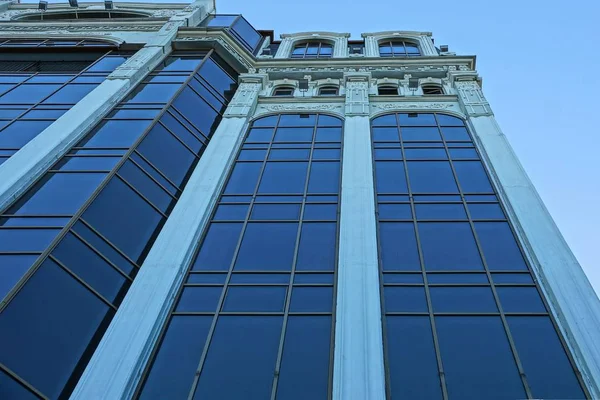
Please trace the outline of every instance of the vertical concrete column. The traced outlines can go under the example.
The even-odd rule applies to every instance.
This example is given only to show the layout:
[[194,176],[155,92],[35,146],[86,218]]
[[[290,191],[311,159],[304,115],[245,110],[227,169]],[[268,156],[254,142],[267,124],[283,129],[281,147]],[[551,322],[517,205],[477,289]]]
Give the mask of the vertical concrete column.
[[333,53],[333,58],[344,58],[348,57],[348,39],[350,35],[351,34],[345,33],[335,38],[335,43]]
[[458,94],[461,106],[468,117],[468,122],[483,157],[499,189],[500,194],[537,278],[576,362],[578,368],[593,398],[600,398],[600,302],[580,265],[574,256],[496,121],[490,108],[476,80],[477,74],[470,72],[456,72],[451,77]]
[[117,104],[124,99],[132,87],[134,87],[171,52],[171,40],[176,36],[178,27],[183,26],[200,19],[213,9],[211,0],[199,0],[171,18],[147,44],[113,72],[108,78],[48,127],[0,166],[0,212],[10,205],[13,201],[24,193],[54,162],[61,157],[76,143],[80,140]]
[[280,34],[281,42],[276,54],[274,56],[275,59],[282,59],[289,58],[292,50],[292,45],[294,41],[292,38],[287,35],[283,34],[281,36]]
[[363,37],[365,43],[365,47],[364,54],[365,52],[365,57],[379,57],[379,49],[376,37],[370,34],[362,34],[361,36]]
[[79,400],[100,399],[130,399],[139,383],[140,376],[156,343],[159,334],[168,316],[176,295],[189,266],[202,233],[209,223],[211,213],[218,199],[245,133],[249,119],[255,109],[259,92],[266,83],[266,75],[245,74],[240,77],[241,83],[223,118],[201,158],[176,205],[153,246],[71,397]]
[[346,95],[342,174],[341,208],[335,338],[333,384],[333,399],[338,400],[374,400],[385,399],[385,379],[383,353],[381,308],[374,194],[373,167],[371,148],[368,93],[370,73],[346,73]]

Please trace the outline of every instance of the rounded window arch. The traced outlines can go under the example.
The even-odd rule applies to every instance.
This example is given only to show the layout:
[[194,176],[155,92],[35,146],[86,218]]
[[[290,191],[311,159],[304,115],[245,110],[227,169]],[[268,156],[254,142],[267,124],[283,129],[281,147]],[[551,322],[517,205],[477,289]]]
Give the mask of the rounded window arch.
[[338,87],[329,85],[327,86],[323,86],[318,89],[318,95],[321,96],[327,97],[328,96],[337,96],[339,95],[339,91]]
[[333,44],[323,41],[307,41],[303,42],[299,42],[295,43],[294,47],[291,54],[291,58],[331,58],[333,55]]
[[292,86],[279,86],[273,89],[272,96],[277,97],[293,97],[295,88]]
[[417,43],[416,42],[404,40],[400,39],[401,40],[384,40],[379,42],[379,53],[381,57],[414,57],[421,56],[421,52]]
[[63,10],[59,11],[52,11],[31,13],[15,17],[13,20],[22,21],[38,21],[61,20],[101,19],[134,19],[147,18],[151,15],[139,11],[111,10]]

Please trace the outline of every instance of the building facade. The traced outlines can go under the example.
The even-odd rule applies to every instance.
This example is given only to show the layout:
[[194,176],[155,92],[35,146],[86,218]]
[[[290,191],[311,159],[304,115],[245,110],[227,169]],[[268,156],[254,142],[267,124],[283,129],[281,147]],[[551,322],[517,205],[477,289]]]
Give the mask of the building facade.
[[190,4],[131,3],[33,4],[0,3],[0,399],[518,399],[600,399],[600,302],[512,150],[482,92],[474,56],[461,56],[435,45],[431,33],[399,31],[364,33],[359,41],[344,33],[314,32],[283,34],[277,40],[272,31],[257,31],[242,15],[219,15],[212,0],[200,0]]

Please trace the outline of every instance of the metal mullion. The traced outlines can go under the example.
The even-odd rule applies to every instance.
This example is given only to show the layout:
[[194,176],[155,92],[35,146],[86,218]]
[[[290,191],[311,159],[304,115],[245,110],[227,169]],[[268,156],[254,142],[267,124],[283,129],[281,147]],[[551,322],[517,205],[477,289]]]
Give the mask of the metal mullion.
[[[133,160],[128,160],[139,170],[147,177],[150,179],[162,189],[167,194],[172,198],[175,200],[178,200],[178,197],[176,197],[171,193],[159,182],[152,176],[149,174],[140,166]],[[120,178],[124,179],[123,177]]]
[[[166,126],[162,123],[160,121],[157,123],[161,126],[172,136],[179,142],[188,150],[189,150],[196,160],[196,161],[199,160],[200,156],[193,150],[177,135]],[[200,143],[205,146],[206,148],[207,144],[202,142]]]
[[[188,85],[189,90],[190,89],[198,96],[212,109],[219,115],[222,116],[222,113],[213,106],[210,102],[205,99],[203,95],[198,92],[195,88],[190,85]],[[180,114],[183,116],[183,115],[181,112]]]
[[[272,385],[271,400],[276,400],[277,388],[279,379],[287,328],[287,324],[289,317],[292,293],[294,285],[295,271],[299,252],[302,228],[303,228],[303,218],[310,178],[310,174],[312,166],[312,158],[315,144],[316,132],[318,124],[318,118],[315,118],[315,122],[313,126],[313,132],[311,140],[311,144],[303,193],[298,225],[291,271],[290,272],[290,277],[284,309],[284,315],[281,332],[278,354],[275,366],[275,371]],[[276,127],[271,144],[275,139],[278,127]],[[267,155],[267,159],[270,152],[270,148]]]
[[108,300],[93,288],[80,277],[51,254],[47,258],[56,263],[61,268],[74,278],[77,281],[91,292],[103,302],[115,311],[117,310],[117,307]]
[[[153,164],[136,149],[132,154],[134,154],[139,157],[141,158],[150,166],[164,179],[169,183],[180,193],[183,191],[179,188],[179,185],[177,185],[169,178]],[[131,159],[129,159],[129,155],[126,154],[129,160],[133,162],[135,162],[135,160]],[[142,168],[139,164],[135,163],[141,168]]]
[[[129,262],[135,267],[134,270],[135,271],[139,270],[140,266],[127,255],[119,249],[110,241],[82,218],[79,218],[78,221],[82,223],[85,227],[91,231],[122,257]],[[76,233],[72,229],[71,232]]]
[[98,250],[95,247],[74,231],[69,232],[76,237],[82,242],[91,250],[110,266],[114,269],[120,274],[128,281],[131,283],[133,282],[133,279],[127,274],[106,257]]
[[[177,115],[169,110],[167,110],[167,113],[181,125],[188,132],[205,146],[207,146],[208,142],[211,139],[206,136],[193,124],[186,118],[183,115],[175,106],[171,107],[177,114]],[[184,124],[181,121],[179,115],[187,122],[191,125],[200,133],[201,137],[200,137],[194,132]],[[166,125],[162,124],[167,128]]]
[[[4,310],[8,304],[17,294],[33,274],[37,271],[44,261],[62,240],[71,228],[104,189],[115,175],[118,170],[136,149],[139,144],[144,140],[147,135],[174,100],[182,91],[192,77],[193,73],[191,73],[186,81],[170,99],[164,106],[161,111],[153,120],[153,121],[129,148],[118,163],[113,168],[109,174],[102,180],[86,201],[72,217],[62,230],[45,249],[37,260],[30,268],[27,274],[22,277],[13,288],[10,298],[7,296],[0,304],[0,313]],[[210,50],[207,55],[197,67],[194,71],[195,72],[199,69],[214,50]],[[47,174],[42,174],[34,183],[34,184],[41,180]],[[135,89],[135,86],[130,89]]]
[[440,126],[438,124],[437,128],[440,133],[444,147],[449,159],[448,161],[452,171],[453,176],[461,197],[472,233],[488,279],[490,283],[490,287],[500,314],[500,318],[516,364],[527,398],[531,399],[534,398],[521,362],[506,318],[489,268],[472,219],[468,208],[466,199],[453,164],[453,162],[450,158],[449,149],[441,132]]
[[[200,76],[194,78],[198,81],[198,82],[208,90],[208,92],[215,96],[216,100],[220,102],[224,105],[225,107],[228,101],[212,84],[201,75],[198,75]],[[231,79],[235,81],[236,80],[232,77],[225,71],[221,68]],[[217,64],[216,61],[215,64]]]
[[[250,217],[252,209],[258,190],[266,164],[266,157],[265,157],[252,195],[252,199],[242,226],[236,247],[234,250],[232,260],[224,283],[222,292],[218,302],[217,309],[209,330],[196,372],[195,377],[190,387],[190,391],[188,395],[188,400],[192,400],[198,385],[201,374],[216,327],[216,326],[225,297],[231,277],[241,246]],[[228,176],[227,183],[231,176],[240,153],[241,148],[236,156],[236,160],[231,167]],[[273,134],[267,153],[268,154],[272,145],[277,126],[276,124]],[[202,242],[196,251],[196,257],[199,252],[203,244]],[[226,188],[226,184],[221,191],[220,197],[222,196]],[[204,236],[209,231],[207,227]],[[279,115],[277,125],[280,119]]]
[[128,186],[147,203],[164,218],[168,218],[168,215],[167,215],[161,210],[136,188],[118,173],[115,174],[116,178],[117,177],[124,183]]
[[438,367],[438,372],[443,399],[447,400],[449,396],[448,394],[445,375],[439,342],[431,297],[426,270],[425,264],[416,215],[415,203],[412,191],[408,169],[408,163],[406,159],[404,143],[402,139],[402,131],[398,114],[396,111],[395,116],[399,136],[405,175],[411,210],[413,217],[413,225],[423,280],[429,317],[432,331],[432,335]]
[[40,392],[32,385],[10,369],[2,363],[0,361],[0,371],[2,371],[8,375],[22,386],[31,392],[30,393],[39,398],[44,400],[48,400],[48,398]]

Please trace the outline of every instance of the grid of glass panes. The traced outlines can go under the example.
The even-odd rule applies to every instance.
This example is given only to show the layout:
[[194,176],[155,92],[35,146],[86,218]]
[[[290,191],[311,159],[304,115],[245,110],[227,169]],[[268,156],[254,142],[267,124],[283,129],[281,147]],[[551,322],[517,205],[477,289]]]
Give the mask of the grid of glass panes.
[[250,128],[204,237],[198,253],[188,273],[138,395],[141,399],[154,399],[168,392],[170,398],[186,398],[191,392],[195,399],[256,399],[281,398],[324,399],[328,397],[331,371],[339,199],[342,120],[323,114],[282,114],[257,119]]
[[519,398],[586,398],[559,337],[472,140],[462,120],[451,115],[398,113],[381,116],[372,121],[372,132],[378,212],[378,224],[388,392],[393,398],[477,398],[496,399]]
[[24,47],[29,48],[36,47],[34,48],[55,47],[111,47],[112,45],[108,42],[89,40],[88,39],[82,40],[74,39],[76,40],[46,39],[4,39],[0,38],[0,47],[16,47],[20,48]]
[[228,32],[242,45],[253,54],[258,50],[263,38],[261,34],[241,15],[218,14],[210,16],[200,24],[201,27],[212,28],[223,28]]
[[[128,58],[128,54],[109,51],[105,53],[98,53],[94,60],[75,58],[71,60],[51,61],[43,61],[41,56],[30,61],[14,61],[6,60],[0,61],[0,165],[40,133],[96,87],[116,68]],[[67,45],[76,45],[82,41],[71,41]],[[32,40],[30,45],[41,42]],[[35,72],[41,69],[46,72]],[[12,72],[1,72],[8,69]],[[61,42],[60,46],[68,46]]]
[[381,57],[410,57],[421,56],[420,51],[418,45],[410,42],[402,41],[385,41],[379,43],[379,52]]
[[90,133],[48,171],[35,185],[0,217],[0,298],[4,298],[0,320],[0,386],[9,381],[19,389],[14,398],[38,393],[51,398],[68,396],[102,336],[166,219],[177,201],[236,88],[236,75],[214,52],[171,55],[152,73]]
[[290,58],[332,58],[333,47],[331,44],[323,42],[311,41],[295,45]]

